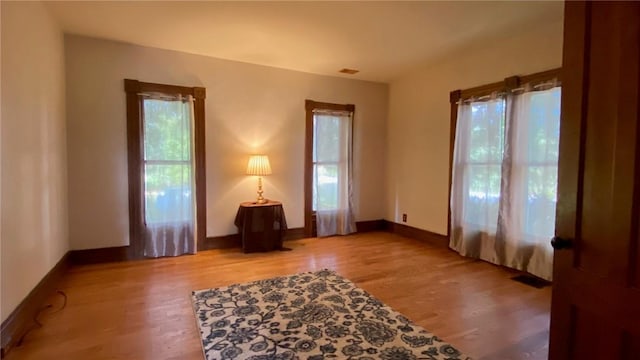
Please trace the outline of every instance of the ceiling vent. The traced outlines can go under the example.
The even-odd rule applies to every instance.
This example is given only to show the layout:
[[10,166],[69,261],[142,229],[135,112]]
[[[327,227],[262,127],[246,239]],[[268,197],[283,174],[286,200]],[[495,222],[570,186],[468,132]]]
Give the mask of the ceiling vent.
[[346,74],[348,74],[352,75],[358,73],[359,71],[360,70],[345,68],[344,68],[338,72]]

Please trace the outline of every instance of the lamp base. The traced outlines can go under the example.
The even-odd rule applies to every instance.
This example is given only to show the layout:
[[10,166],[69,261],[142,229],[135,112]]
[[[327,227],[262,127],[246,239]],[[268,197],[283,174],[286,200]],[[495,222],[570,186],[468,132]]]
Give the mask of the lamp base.
[[256,203],[259,204],[264,204],[268,202],[268,200],[263,197],[262,180],[262,179],[260,176],[258,179],[258,189],[257,193],[258,195]]

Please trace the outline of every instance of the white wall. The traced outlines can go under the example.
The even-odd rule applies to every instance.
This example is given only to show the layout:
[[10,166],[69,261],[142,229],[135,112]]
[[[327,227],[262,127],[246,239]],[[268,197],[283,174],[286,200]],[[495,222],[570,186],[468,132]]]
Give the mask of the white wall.
[[440,234],[446,234],[448,205],[450,112],[449,92],[458,89],[464,89],[499,81],[514,75],[524,75],[560,67],[562,62],[562,22],[545,23],[519,31],[511,31],[493,39],[479,41],[457,52],[405,75],[390,84],[389,115],[388,123],[387,192],[388,199],[385,219],[401,223],[403,212],[408,215],[408,225]]
[[2,117],[1,132],[1,190],[2,194],[1,213],[1,300],[1,316],[3,321],[68,250],[67,214],[66,145],[64,83],[64,45],[62,32],[41,3],[31,2],[16,3],[1,1],[1,75],[2,79],[1,108]]
[[382,219],[385,213],[384,191],[388,86],[383,84],[316,75],[84,37],[65,36],[66,54],[69,168],[69,206],[71,247],[75,249],[128,245],[128,195],[125,98],[123,79],[130,78],[142,81],[190,86],[204,86],[206,90],[207,236],[216,236],[237,233],[233,221],[239,202],[255,198],[256,180],[244,175],[249,153],[264,153],[269,155],[274,175],[264,178],[265,197],[283,201],[289,228],[303,227],[303,205],[305,99],[337,103],[352,103],[356,105],[354,143],[355,203],[357,220]]

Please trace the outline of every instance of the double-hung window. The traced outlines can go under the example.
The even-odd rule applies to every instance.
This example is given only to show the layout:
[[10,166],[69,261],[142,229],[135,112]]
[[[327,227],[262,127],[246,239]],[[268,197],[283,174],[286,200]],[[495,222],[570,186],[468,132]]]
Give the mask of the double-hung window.
[[144,154],[143,159],[144,213],[146,227],[159,226],[165,226],[169,224],[185,224],[193,222],[194,208],[194,183],[193,144],[192,97],[144,96],[143,101],[143,144]]
[[514,128],[519,146],[514,149],[513,169],[518,172],[521,178],[526,179],[526,184],[522,190],[526,199],[524,203],[525,212],[523,216],[525,220],[524,227],[525,233],[533,237],[544,239],[549,239],[554,236],[555,224],[555,213],[557,198],[560,121],[560,111],[561,87],[556,86],[548,89],[523,93],[515,101],[521,102],[522,112],[518,118],[519,124]]
[[323,103],[307,100],[307,124],[305,186],[306,193],[305,208],[305,229],[308,236],[325,236],[337,234],[347,234],[355,231],[355,225],[352,209],[352,135],[354,106]]
[[198,243],[205,241],[205,211],[204,126],[204,110],[205,88],[187,87],[149,83],[126,79],[125,86],[127,97],[127,129],[129,176],[130,258],[172,256],[197,252]]
[[461,149],[460,170],[467,174],[464,185],[466,198],[465,205],[463,209],[463,217],[466,222],[480,226],[484,226],[496,230],[499,205],[501,181],[501,171],[504,146],[505,124],[505,103],[504,98],[496,97],[483,101],[471,101],[469,105],[461,108],[461,111],[470,111],[468,123],[460,124],[468,138]]
[[455,112],[455,150],[452,157],[451,212],[451,233],[450,246],[465,256],[470,256],[526,271],[546,279],[551,277],[553,252],[549,242],[555,231],[561,90],[557,70],[521,77],[507,78],[503,84],[498,83],[452,93],[452,108]]

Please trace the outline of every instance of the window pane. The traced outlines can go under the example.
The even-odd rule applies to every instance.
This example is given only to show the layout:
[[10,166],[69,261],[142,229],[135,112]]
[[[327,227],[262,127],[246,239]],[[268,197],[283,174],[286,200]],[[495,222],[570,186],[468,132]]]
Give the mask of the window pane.
[[532,92],[530,101],[528,131],[529,143],[528,153],[529,161],[536,163],[546,162],[547,163],[557,163],[558,159],[560,124],[561,88],[557,87],[550,90],[544,91]]
[[492,227],[496,227],[499,207],[501,179],[501,165],[473,165],[471,164],[467,166],[468,179],[467,192],[465,201],[464,218],[466,222],[483,225],[487,224]]
[[147,164],[145,167],[145,219],[147,223],[189,221],[192,217],[193,206],[192,197],[192,188],[191,165],[187,164],[175,164],[167,165]]
[[532,166],[527,169],[528,177],[526,207],[524,216],[525,230],[527,234],[535,235],[540,238],[550,238],[554,235],[555,225],[555,214],[557,194],[557,166]]
[[340,160],[340,118],[335,116],[314,114],[314,145],[313,147],[314,151],[313,156],[314,162],[336,162]]
[[333,210],[338,209],[338,165],[314,165],[313,174],[313,210]]
[[190,108],[189,104],[181,101],[173,101],[150,99],[143,100],[144,110],[144,160],[190,160],[191,138],[190,134],[191,120],[189,112]]
[[474,162],[500,162],[502,159],[504,139],[504,116],[505,100],[499,99],[483,102],[474,102],[471,106],[472,115],[471,117],[469,145],[469,161]]

